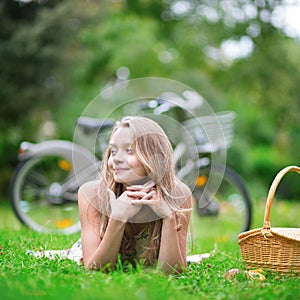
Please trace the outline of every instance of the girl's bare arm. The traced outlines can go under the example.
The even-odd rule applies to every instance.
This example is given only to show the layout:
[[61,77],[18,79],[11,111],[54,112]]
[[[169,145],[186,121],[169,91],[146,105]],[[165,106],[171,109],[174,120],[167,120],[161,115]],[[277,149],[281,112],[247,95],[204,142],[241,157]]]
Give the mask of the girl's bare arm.
[[102,240],[100,238],[100,231],[99,212],[91,202],[95,196],[94,190],[94,186],[91,182],[81,187],[78,193],[78,201],[81,226],[81,236],[84,264],[87,269],[100,269],[109,264],[110,267],[114,267],[119,253],[120,246],[124,231],[125,226],[125,222],[112,219],[109,220],[107,228]]
[[[186,246],[188,229],[190,217],[190,211],[179,213],[174,212],[163,219],[162,231],[161,236],[161,242],[158,260],[159,265],[168,273],[181,272],[183,267],[186,267]],[[186,201],[183,205],[183,208],[191,209],[192,201],[191,193],[186,190],[185,192],[186,196]],[[177,213],[179,217],[175,217]]]

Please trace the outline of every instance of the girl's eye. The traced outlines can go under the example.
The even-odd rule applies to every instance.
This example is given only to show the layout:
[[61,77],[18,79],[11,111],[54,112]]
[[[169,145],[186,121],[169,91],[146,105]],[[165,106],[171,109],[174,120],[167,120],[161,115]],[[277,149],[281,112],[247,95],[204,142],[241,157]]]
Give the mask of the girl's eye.
[[127,151],[128,154],[133,154],[133,150],[130,148],[128,148]]
[[117,152],[117,150],[115,149],[110,149],[110,153],[111,155],[115,155]]

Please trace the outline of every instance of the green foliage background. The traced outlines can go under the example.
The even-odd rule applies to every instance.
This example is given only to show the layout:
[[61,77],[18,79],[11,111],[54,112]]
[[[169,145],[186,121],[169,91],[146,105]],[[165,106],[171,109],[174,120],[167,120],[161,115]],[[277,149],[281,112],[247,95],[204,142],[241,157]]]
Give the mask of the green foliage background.
[[[235,1],[236,9],[243,11],[246,4],[256,8],[257,14],[248,19],[236,20],[227,15],[231,12],[224,10],[224,1],[211,1],[199,0],[189,1],[189,9],[176,14],[174,8],[178,2],[174,0],[164,1],[160,0],[94,1],[65,0],[61,1],[0,1],[0,8],[0,154],[0,189],[3,199],[7,198],[9,180],[17,163],[17,151],[19,143],[23,140],[37,141],[48,137],[39,135],[39,129],[46,119],[52,119],[56,125],[55,138],[72,139],[76,119],[93,98],[103,89],[116,81],[118,68],[125,67],[130,71],[129,79],[151,76],[170,78],[188,85],[204,96],[214,110],[233,110],[237,112],[236,126],[234,143],[228,154],[228,164],[242,174],[254,196],[265,196],[271,181],[280,168],[290,164],[299,164],[300,141],[299,137],[300,123],[298,112],[300,108],[300,61],[299,40],[289,37],[261,16],[272,13],[283,1]],[[237,41],[246,36],[250,37],[254,46],[253,52],[247,57],[231,61],[225,58],[216,61],[208,55],[209,49],[218,49],[223,41],[230,39]],[[290,198],[299,197],[299,185],[293,180],[283,182],[279,192]],[[213,20],[203,13],[212,8],[219,17]],[[251,33],[251,28],[258,28],[255,34]]]

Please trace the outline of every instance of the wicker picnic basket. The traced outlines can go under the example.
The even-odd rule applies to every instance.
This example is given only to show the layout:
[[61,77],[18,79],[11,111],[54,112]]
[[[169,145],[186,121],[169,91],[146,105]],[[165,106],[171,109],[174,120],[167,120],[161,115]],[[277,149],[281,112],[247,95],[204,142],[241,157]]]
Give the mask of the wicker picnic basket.
[[270,221],[270,212],[276,189],[282,178],[285,174],[292,171],[300,174],[300,167],[294,166],[288,166],[280,171],[276,176],[270,188],[266,202],[263,228],[254,229],[246,232],[240,233],[238,237],[238,242],[240,246],[242,260],[246,263],[248,268],[260,268],[266,270],[278,272],[284,274],[293,274],[300,275],[300,228],[271,228]]

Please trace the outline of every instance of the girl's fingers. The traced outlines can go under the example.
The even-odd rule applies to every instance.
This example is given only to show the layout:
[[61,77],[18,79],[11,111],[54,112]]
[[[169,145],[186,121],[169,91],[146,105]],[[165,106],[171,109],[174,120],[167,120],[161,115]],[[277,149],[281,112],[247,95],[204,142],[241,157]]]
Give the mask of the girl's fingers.
[[141,192],[147,192],[151,190],[151,188],[145,187],[147,188],[140,186],[130,186],[125,190],[129,191],[133,191],[136,192],[140,191]]
[[142,198],[137,200],[138,199],[131,200],[131,204],[135,204],[137,203],[142,204],[146,204],[152,206],[150,205],[156,204],[154,203],[158,200],[152,197],[155,195],[155,191],[152,191],[146,194]]
[[156,193],[155,190],[153,190],[148,192],[142,191],[126,191],[126,195],[131,198],[140,199],[151,199],[155,194]]
[[129,202],[133,205],[137,205],[135,204],[141,205],[145,205],[143,204],[148,205],[150,206],[155,203],[155,200],[150,200],[142,199],[140,200],[131,200],[131,202]]
[[134,198],[143,198],[147,193],[143,191],[126,191],[126,195],[129,197]]
[[155,185],[155,182],[153,181],[149,181],[143,185],[135,185],[129,186],[128,185],[127,190],[142,191],[146,191],[146,192],[151,190]]
[[142,200],[147,200],[152,198],[156,193],[156,191],[152,190],[154,191],[151,191],[143,196]]

